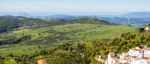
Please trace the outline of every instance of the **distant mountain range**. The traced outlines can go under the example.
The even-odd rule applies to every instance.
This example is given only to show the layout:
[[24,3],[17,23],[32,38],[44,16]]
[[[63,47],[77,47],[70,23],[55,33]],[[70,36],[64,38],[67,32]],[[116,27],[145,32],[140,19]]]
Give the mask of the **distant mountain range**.
[[109,22],[117,23],[122,24],[128,24],[126,23],[131,24],[149,24],[150,22],[150,12],[129,12],[131,13],[127,13],[119,16],[111,16],[107,17],[109,16],[105,17],[107,16],[103,17],[99,17],[99,18]]
[[121,16],[128,16],[134,18],[150,18],[150,12],[130,12],[132,13],[128,13]]
[[73,18],[73,16],[101,16],[106,17],[117,16],[121,17],[120,16],[122,17],[127,16],[134,18],[150,18],[150,12],[133,12],[125,13],[121,12],[123,13],[117,12],[119,13],[113,12],[109,13],[108,11],[108,13],[100,12],[81,12],[83,13],[79,12],[78,13],[76,12],[72,13],[74,12],[70,13],[61,13],[47,12],[0,12],[0,16],[8,15],[15,16],[20,16],[31,17],[36,16],[34,17],[41,16],[48,17],[48,16],[52,18],[67,18],[65,17],[69,18]]
[[[131,13],[127,13],[118,15],[113,15],[109,14],[111,15],[108,14],[104,15],[105,14],[101,15],[86,15],[90,17],[95,17],[99,19],[101,19],[109,22],[121,24],[127,23],[134,24],[149,24],[150,22],[150,12],[129,12]],[[43,19],[45,20],[50,19],[61,19],[70,20],[74,20],[80,18],[81,16],[85,16],[84,15],[78,16],[74,15],[70,15],[66,13],[66,15],[64,14],[55,14],[57,15],[49,13],[44,13],[40,15],[42,16],[38,15],[41,13],[31,13],[33,14],[29,13],[13,13],[9,12],[8,14],[7,12],[7,15],[18,16],[31,17]],[[6,16],[6,12],[1,14],[0,12],[0,15],[4,15],[5,14]],[[130,21],[129,22],[127,17],[129,17]],[[32,16],[32,14],[34,15],[36,16]],[[98,14],[100,14],[99,12]]]
[[38,16],[35,18],[48,19],[59,19],[72,20],[77,19],[77,17],[76,16],[66,15],[53,15],[49,16]]

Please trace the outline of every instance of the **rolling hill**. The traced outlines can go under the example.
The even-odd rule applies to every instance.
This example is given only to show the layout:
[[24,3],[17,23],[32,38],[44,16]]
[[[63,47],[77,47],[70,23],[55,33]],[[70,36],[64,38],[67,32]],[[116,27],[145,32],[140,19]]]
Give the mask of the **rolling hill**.
[[[17,27],[12,29],[5,32],[5,31],[0,33],[0,62],[11,62],[9,63],[15,62],[19,64],[36,64],[37,58],[41,56],[46,56],[46,58],[50,64],[56,62],[60,62],[60,64],[64,63],[72,62],[76,62],[76,60],[80,61],[89,62],[94,55],[92,54],[97,54],[100,49],[97,49],[103,47],[106,49],[102,49],[103,50],[107,49],[106,48],[105,46],[109,41],[113,41],[114,38],[118,37],[123,33],[133,33],[138,31],[137,28],[137,27],[126,25],[112,24],[103,20],[102,20],[95,18],[85,17],[81,17],[75,20],[67,21],[69,20],[59,19],[44,20],[33,18],[27,18],[23,17],[24,20],[22,20],[22,16],[19,20],[19,18],[15,19],[15,21],[10,21],[9,19],[13,17],[4,18],[6,17],[3,18],[3,22],[5,18],[5,21],[8,23],[4,23],[9,26],[13,22],[18,22],[15,24],[20,25]],[[86,53],[85,58],[83,58],[82,59],[81,54]],[[0,20],[1,24],[3,25],[2,20]],[[100,43],[102,42],[98,40],[102,40],[103,42],[103,44]],[[105,53],[103,51],[99,53]],[[68,59],[72,59],[70,60],[68,61]],[[13,19],[16,18],[15,16]],[[67,59],[68,62],[66,62]],[[28,23],[30,24],[25,24]],[[97,42],[96,44],[94,43]]]
[[22,27],[31,27],[44,26],[48,25],[48,22],[41,20],[42,19],[28,18],[20,16],[0,16],[0,32],[4,32],[14,29]]
[[[26,54],[32,54],[33,53],[40,50],[40,49],[37,49],[40,45],[42,50],[43,49],[47,48],[47,44],[49,46],[54,46],[56,43],[56,41],[58,46],[59,42],[74,42],[82,40],[89,40],[106,39],[112,39],[121,35],[123,33],[134,32],[138,31],[136,29],[136,27],[132,27],[127,25],[108,25],[92,24],[84,24],[76,23],[74,24],[68,24],[64,25],[52,26],[36,28],[25,28],[19,29],[6,33],[4,33],[0,34],[0,36],[4,38],[5,37],[14,37],[15,39],[14,41],[12,39],[8,41],[10,42],[12,41],[13,43],[17,39],[24,38],[25,36],[29,36],[31,37],[27,40],[16,41],[18,41],[18,43],[14,43],[14,44],[18,44],[19,43],[22,44],[27,44],[25,45],[21,45],[23,49],[18,51],[21,51],[19,52],[15,52],[19,50],[16,48],[21,46],[19,45],[15,46],[10,46],[2,48],[0,48],[0,55],[7,55],[11,53],[15,55],[25,54],[25,53],[26,52],[31,52]],[[13,50],[13,52],[7,51],[7,49],[11,50]],[[24,49],[24,47],[26,47],[26,51],[25,52]],[[32,49],[31,49],[33,45],[33,48],[36,48],[36,49]],[[33,50],[35,51],[30,51]],[[11,47],[11,49],[9,48]],[[30,49],[32,50],[29,50]]]

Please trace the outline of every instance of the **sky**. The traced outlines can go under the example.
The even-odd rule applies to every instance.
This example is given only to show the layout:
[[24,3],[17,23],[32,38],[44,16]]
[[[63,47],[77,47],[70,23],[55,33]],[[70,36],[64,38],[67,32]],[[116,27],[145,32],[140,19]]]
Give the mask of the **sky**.
[[137,11],[135,12],[144,11],[150,11],[150,0],[0,0],[0,12],[132,12]]

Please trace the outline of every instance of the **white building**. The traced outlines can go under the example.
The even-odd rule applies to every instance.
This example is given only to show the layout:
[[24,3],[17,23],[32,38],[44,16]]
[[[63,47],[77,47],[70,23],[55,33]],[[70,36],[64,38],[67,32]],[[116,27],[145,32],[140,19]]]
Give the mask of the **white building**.
[[[109,52],[108,57],[105,61],[105,64],[121,64],[119,63],[124,64],[150,64],[150,48],[142,46],[138,46],[140,47],[133,48],[129,50],[129,51],[124,53],[118,54],[118,55],[117,57],[115,53],[110,53]],[[120,58],[117,58],[118,57]]]
[[129,61],[128,54],[128,53],[123,53],[119,55],[119,63],[128,63],[129,62],[128,59]]
[[150,48],[145,47],[139,48],[141,47],[135,47],[137,48],[130,49],[128,52],[129,56],[134,57],[134,56],[138,58],[150,58]]
[[104,63],[105,61],[100,57],[102,56],[98,55],[94,58],[98,61]]
[[149,27],[145,27],[144,30],[146,31],[150,30],[150,28]]
[[150,26],[146,26],[145,28],[144,26],[144,31],[146,32],[150,32]]
[[108,54],[108,58],[105,60],[105,64],[116,64],[120,61],[119,60],[116,56],[114,52],[112,52]]
[[133,60],[128,64],[150,64],[150,60],[148,59],[141,59],[137,60]]

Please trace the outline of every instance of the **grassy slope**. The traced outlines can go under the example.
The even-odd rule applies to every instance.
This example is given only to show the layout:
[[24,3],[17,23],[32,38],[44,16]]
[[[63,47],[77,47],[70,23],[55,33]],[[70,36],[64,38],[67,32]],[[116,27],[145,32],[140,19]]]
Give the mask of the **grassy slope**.
[[[66,37],[72,39],[77,39],[81,40],[83,39],[88,40],[86,39],[91,40],[103,38],[108,38],[110,39],[120,35],[121,34],[127,32],[135,32],[137,28],[125,25],[108,25],[92,24],[81,24],[75,23],[77,24],[70,24],[54,26],[44,27],[28,29],[20,29],[13,31],[7,34],[9,35],[13,35],[17,37],[17,38],[21,37],[25,35],[32,35],[32,40],[43,37],[51,36],[55,36],[58,34],[55,34],[59,32],[61,33],[65,33],[65,36],[62,37]],[[51,44],[49,45],[35,45],[29,46],[21,45],[17,45],[12,47],[0,48],[0,56],[4,55],[3,56],[7,55],[11,53],[17,55],[27,54],[31,54],[42,49],[50,49],[53,45]],[[50,31],[55,31],[53,32],[48,32]],[[38,47],[41,46],[41,48]],[[38,34],[40,33],[41,35]],[[54,45],[56,45],[55,43]]]
[[[91,40],[95,39],[108,38],[110,39],[118,36],[123,33],[129,32],[133,32],[137,31],[135,27],[133,27],[125,25],[106,25],[92,24],[67,24],[69,25],[58,26],[54,27],[56,31],[61,32],[71,32],[72,33],[69,33],[65,36],[72,39],[76,38],[77,39],[86,39]],[[73,32],[70,31],[75,31]]]
[[[27,29],[22,29],[24,28],[16,30],[15,30],[7,34],[15,36],[18,38],[19,38],[26,35],[32,35],[32,39],[40,38],[41,37],[54,36],[54,33],[58,32],[62,33],[66,33],[65,36],[66,37],[73,39],[75,38],[79,39],[83,39],[83,38],[92,40],[93,39],[108,38],[113,38],[118,36],[123,33],[129,32],[133,32],[137,31],[136,28],[137,27],[133,27],[126,25],[108,25],[92,24],[81,24],[75,23],[77,24],[69,24],[65,25],[53,26],[37,28]],[[50,31],[54,31],[55,32],[50,32]]]
[[17,55],[17,56],[24,55],[30,55],[36,52],[40,52],[42,50],[48,50],[53,48],[57,45],[55,42],[54,44],[46,45],[34,45],[30,46],[28,45],[29,46],[25,45],[19,45],[7,46],[3,46],[7,48],[0,48],[0,56],[3,56],[4,57],[10,54]]
[[12,32],[9,33],[9,35],[13,35],[17,37],[18,38],[19,38],[25,35],[32,35],[32,39],[36,39],[36,38],[40,37],[39,33],[42,34],[43,38],[44,37],[48,36],[48,34],[49,33],[45,32],[49,30],[48,27],[43,27],[41,28],[28,29],[22,29],[24,28],[17,30],[16,30]]

